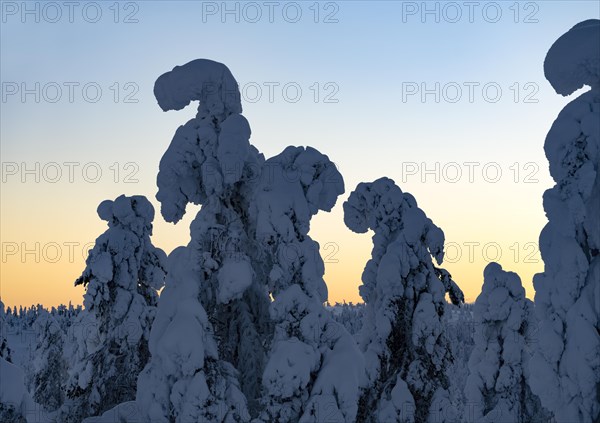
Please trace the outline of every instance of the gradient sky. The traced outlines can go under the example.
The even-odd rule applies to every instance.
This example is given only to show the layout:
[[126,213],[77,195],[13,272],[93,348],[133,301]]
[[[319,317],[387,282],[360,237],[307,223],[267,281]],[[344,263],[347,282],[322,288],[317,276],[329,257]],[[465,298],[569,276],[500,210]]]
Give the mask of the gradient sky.
[[[345,177],[346,191],[332,212],[315,216],[310,234],[321,244],[331,301],[359,301],[360,276],[371,251],[371,234],[353,234],[343,224],[342,204],[357,183],[387,176],[416,197],[420,206],[446,234],[447,267],[471,302],[481,290],[483,267],[494,258],[506,269],[519,272],[529,297],[533,297],[532,275],[544,269],[536,244],[545,221],[541,194],[552,184],[543,150],[544,137],[558,113],[570,99],[555,94],[543,76],[543,61],[548,48],[561,35],[581,20],[600,17],[598,1],[475,2],[470,11],[465,2],[428,2],[372,1],[236,3],[190,1],[76,2],[71,17],[64,3],[2,2],[0,79],[2,83],[0,124],[2,171],[0,223],[2,247],[0,294],[6,305],[81,303],[83,290],[72,285],[83,269],[87,248],[107,228],[94,211],[102,200],[123,194],[145,194],[157,207],[155,182],[159,161],[177,127],[195,115],[194,105],[180,112],[161,112],[151,91],[158,75],[196,58],[207,58],[226,63],[242,87],[244,113],[253,128],[251,142],[269,158],[290,145],[310,145],[331,157]],[[153,242],[167,252],[189,241],[189,224],[198,208],[190,206],[184,220],[174,226],[156,215]],[[98,86],[103,93],[93,102]],[[222,15],[224,6],[235,12]]]

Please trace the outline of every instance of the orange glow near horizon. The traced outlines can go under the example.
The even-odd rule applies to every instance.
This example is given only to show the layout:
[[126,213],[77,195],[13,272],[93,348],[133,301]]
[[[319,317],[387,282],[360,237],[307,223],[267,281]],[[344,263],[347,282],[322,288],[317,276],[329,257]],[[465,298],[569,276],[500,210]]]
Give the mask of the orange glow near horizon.
[[[3,217],[8,221],[29,223],[2,227],[2,266],[0,275],[2,299],[6,306],[41,304],[49,307],[67,303],[82,304],[83,287],[74,287],[73,283],[85,267],[85,258],[94,241],[106,228],[106,222],[100,220],[93,210],[81,210],[79,219],[60,221],[58,216],[53,216],[56,226],[35,225],[33,204],[22,210],[3,210]],[[532,276],[544,269],[537,247],[537,236],[545,223],[542,212],[538,213],[537,225],[527,221],[519,223],[501,222],[492,226],[486,225],[486,219],[474,219],[475,214],[462,214],[448,210],[447,215],[437,210],[436,217],[443,217],[443,223],[430,216],[446,232],[446,258],[442,266],[448,270],[463,290],[468,302],[474,301],[480,292],[484,267],[491,261],[498,261],[504,269],[518,273],[529,298],[533,298]],[[342,203],[340,199],[332,213],[319,213],[313,220],[311,235],[319,242],[326,269],[325,280],[328,286],[330,302],[362,302],[358,289],[361,282],[361,275],[372,249],[372,232],[356,234],[347,229],[343,222]],[[175,225],[164,222],[159,214],[155,217],[153,243],[168,253],[176,247],[189,242],[189,225],[199,208],[191,206],[182,221]],[[419,204],[426,212],[429,206],[424,198]],[[519,239],[510,238],[515,233],[519,233]],[[449,228],[450,220],[455,224]],[[492,215],[491,219],[501,219]]]

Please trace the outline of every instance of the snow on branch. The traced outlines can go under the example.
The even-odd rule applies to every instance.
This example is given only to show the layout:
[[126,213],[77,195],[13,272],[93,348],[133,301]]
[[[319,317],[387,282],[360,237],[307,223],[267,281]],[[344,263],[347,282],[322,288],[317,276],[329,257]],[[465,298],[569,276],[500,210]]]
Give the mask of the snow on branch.
[[154,93],[159,105],[163,111],[180,110],[187,106],[192,101],[200,101],[199,111],[209,112],[214,115],[223,114],[242,113],[240,93],[237,82],[230,71],[224,64],[205,59],[197,59],[181,66],[177,66],[172,70],[161,75],[155,82]]
[[546,77],[558,94],[565,96],[569,95],[586,85],[596,89],[600,87],[600,20],[591,19],[579,23],[557,40],[548,51],[544,64],[544,71]]

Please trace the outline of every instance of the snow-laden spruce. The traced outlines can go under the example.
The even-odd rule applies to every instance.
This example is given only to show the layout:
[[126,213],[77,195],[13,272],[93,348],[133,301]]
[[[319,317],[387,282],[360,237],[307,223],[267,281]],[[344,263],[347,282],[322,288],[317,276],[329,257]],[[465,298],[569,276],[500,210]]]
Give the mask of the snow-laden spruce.
[[364,303],[359,303],[353,304],[352,302],[348,303],[344,302],[342,303],[336,302],[333,306],[327,303],[327,308],[330,310],[334,320],[343,325],[350,334],[356,339],[362,326],[365,306]]
[[498,423],[526,423],[542,421],[543,416],[539,399],[533,395],[529,386],[529,372],[528,368],[531,353],[527,344],[527,336],[535,330],[536,320],[533,314],[533,303],[527,299],[519,277],[516,273],[503,271],[498,263],[489,263],[484,270],[484,281],[481,294],[477,298],[474,308],[474,320],[476,324],[475,345],[469,360],[469,375],[465,389],[466,404],[463,416],[463,422]]
[[425,422],[430,421],[443,422],[454,421],[455,413],[450,404],[447,391],[449,383],[445,370],[452,360],[448,341],[443,332],[442,317],[444,312],[446,291],[451,289],[453,298],[460,300],[462,294],[456,284],[449,283],[449,274],[437,270],[432,261],[432,255],[440,265],[443,259],[444,234],[424,213],[410,194],[404,193],[391,179],[382,178],[370,183],[360,183],[344,205],[344,221],[353,232],[363,233],[370,229],[374,231],[372,257],[368,262],[363,273],[360,293],[366,304],[365,320],[363,325],[361,345],[365,355],[370,386],[364,390],[359,406],[358,422]]
[[32,410],[33,403],[29,395],[25,386],[25,376],[22,370],[11,362],[11,351],[6,340],[7,324],[5,317],[4,303],[0,300],[0,422],[13,423],[26,423],[25,415]]
[[264,408],[258,420],[266,422],[355,422],[360,385],[364,380],[364,368],[361,355],[352,337],[341,324],[337,323],[323,305],[327,298],[327,288],[323,279],[324,264],[319,252],[319,245],[308,235],[311,217],[320,210],[330,211],[335,204],[338,196],[344,192],[343,178],[328,157],[309,147],[288,147],[280,154],[270,159],[265,163],[255,199],[250,210],[251,215],[256,222],[255,235],[268,267],[268,287],[274,299],[270,309],[271,316],[276,325],[268,362],[262,379],[264,392],[262,403]]
[[166,152],[161,160],[157,182],[159,190],[157,196],[161,204],[161,215],[169,222],[177,223],[184,214],[188,203],[199,204],[217,207],[210,203],[221,197],[230,197],[236,186],[232,185],[243,177],[252,180],[264,159],[249,142],[251,131],[247,120],[241,115],[242,109],[237,83],[226,66],[220,63],[204,59],[197,59],[162,75],[156,81],[154,90],[158,103],[164,111],[179,110],[194,100],[200,100],[197,116],[178,128]]
[[164,285],[166,256],[163,251],[153,246],[150,239],[155,209],[144,196],[120,197],[113,201],[107,200],[100,204],[97,211],[100,218],[108,222],[109,229],[97,238],[94,248],[90,250],[82,276],[76,281],[76,285],[82,284],[86,289],[84,300],[85,312],[79,323],[87,326],[95,326],[97,339],[88,339],[90,332],[86,330],[80,331],[79,347],[76,352],[76,360],[69,372],[70,376],[67,386],[67,394],[69,398],[61,410],[60,421],[80,423],[84,417],[98,415],[118,404],[135,398],[137,377],[149,359],[148,340],[158,296],[158,290]]
[[197,116],[177,130],[160,163],[157,198],[161,203],[161,212],[165,220],[176,223],[182,218],[188,203],[203,205],[190,227],[191,239],[189,245],[175,250],[169,258],[169,277],[160,302],[150,344],[152,359],[139,381],[137,399],[142,414],[157,421],[247,421],[256,409],[267,341],[269,296],[264,283],[264,271],[252,265],[256,248],[249,235],[250,225],[247,212],[255,184],[264,158],[249,142],[251,131],[247,120],[240,114],[242,110],[237,83],[225,65],[208,60],[198,59],[164,74],[156,82],[154,91],[162,110],[179,110],[192,101],[200,100]]
[[460,307],[453,304],[447,304],[443,318],[444,328],[443,330],[449,341],[453,359],[446,372],[450,382],[449,393],[451,402],[456,405],[457,415],[461,415],[466,401],[464,390],[469,372],[468,367],[468,361],[474,347],[474,334],[476,325],[473,320],[472,304],[464,304]]
[[589,20],[578,24],[557,40],[547,54],[544,67],[546,77],[559,94],[568,95],[585,85],[592,88],[565,106],[553,124],[546,138],[545,150],[556,185],[544,193],[544,207],[549,221],[540,234],[540,250],[545,265],[544,272],[534,276],[535,301],[540,323],[538,351],[531,363],[532,389],[541,399],[543,405],[554,413],[557,422],[598,422],[600,418],[600,301],[600,168],[600,20]]
[[63,404],[65,396],[64,391],[67,375],[67,363],[64,356],[65,335],[59,323],[48,311],[41,309],[34,324],[34,328],[37,335],[37,343],[32,364],[33,370],[33,399],[48,411],[55,411]]
[[0,357],[12,364],[11,352],[6,335],[7,335],[9,324],[6,318],[5,308],[4,304],[0,299]]
[[458,285],[452,278],[451,274],[447,270],[440,268],[434,267],[436,275],[440,280],[443,284],[445,290],[448,295],[451,304],[455,306],[459,306],[463,305],[465,300],[463,292]]
[[[201,301],[207,313],[217,338],[220,358],[232,364],[239,372],[240,386],[247,398],[251,414],[256,416],[260,391],[260,377],[264,368],[266,349],[271,332],[268,312],[269,296],[265,285],[266,269],[261,265],[255,241],[251,235],[254,224],[249,218],[248,213],[257,181],[257,176],[264,159],[257,149],[249,143],[251,132],[247,121],[241,114],[231,113],[221,123],[215,115],[199,116],[191,122],[198,127],[199,146],[203,148],[191,163],[184,163],[180,168],[194,169],[199,165],[202,170],[200,179],[186,181],[196,184],[205,198],[201,203],[202,207],[190,227],[191,239],[189,246],[192,258],[191,267],[202,275]],[[198,164],[202,156],[206,161]]]
[[[352,421],[356,411],[359,377],[345,369],[347,364],[362,359],[350,335],[330,318],[322,304],[327,296],[318,244],[308,237],[309,220],[319,210],[330,210],[344,186],[341,177],[327,157],[310,148],[290,147],[268,162],[249,141],[251,133],[247,120],[240,114],[242,109],[235,79],[224,65],[206,60],[196,60],[163,75],[156,81],[155,94],[163,110],[177,110],[194,100],[200,100],[197,116],[178,129],[160,164],[158,198],[163,216],[168,221],[179,222],[188,203],[203,205],[190,227],[191,239],[189,245],[176,250],[169,259],[169,278],[161,299],[150,343],[152,360],[140,378],[138,386],[138,406],[143,414],[158,421],[182,421],[202,419],[213,421],[243,421],[258,417],[265,420],[296,421],[301,417],[311,422],[333,411],[338,421]],[[297,346],[311,357],[297,356]],[[271,345],[267,364],[264,353]],[[271,305],[269,293],[276,299]],[[335,410],[325,409],[332,403]]]
[[142,421],[161,423],[183,423],[200,421],[215,422],[241,422],[249,420],[245,398],[239,387],[236,371],[231,364],[220,359],[212,327],[200,299],[204,281],[201,272],[195,271],[190,248],[178,247],[168,257],[168,267],[169,271],[165,288],[162,294],[150,338],[151,360],[138,379],[137,403]]

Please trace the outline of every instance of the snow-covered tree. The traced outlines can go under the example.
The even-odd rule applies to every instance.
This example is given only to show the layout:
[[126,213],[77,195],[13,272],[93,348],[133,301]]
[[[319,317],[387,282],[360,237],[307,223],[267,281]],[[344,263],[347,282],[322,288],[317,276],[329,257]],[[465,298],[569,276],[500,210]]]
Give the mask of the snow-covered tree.
[[458,306],[464,304],[464,294],[456,282],[452,278],[451,274],[447,270],[440,268],[434,267],[436,275],[444,285],[444,288],[450,300],[451,304]]
[[446,372],[448,376],[450,384],[449,389],[450,400],[457,411],[457,415],[461,415],[466,401],[464,390],[469,372],[468,367],[468,361],[474,347],[474,339],[475,325],[472,313],[472,304],[464,304],[460,306],[456,306],[453,304],[447,304],[444,316],[444,332],[448,339],[451,347],[453,361],[448,367]]
[[343,179],[328,157],[309,147],[288,147],[281,154],[266,161],[250,214],[256,222],[255,234],[268,270],[268,287],[274,299],[270,309],[271,316],[276,325],[268,362],[262,379],[264,392],[262,403],[264,408],[258,420],[268,422],[354,422],[356,415],[360,384],[364,378],[364,368],[361,355],[352,337],[341,324],[337,323],[323,305],[327,298],[327,288],[323,279],[324,263],[319,254],[319,245],[308,235],[311,217],[321,210],[330,211],[340,194],[344,192]]
[[469,360],[469,375],[465,389],[466,405],[463,417],[464,422],[499,423],[524,423],[537,422],[542,415],[539,398],[532,394],[529,384],[529,372],[530,352],[527,346],[527,335],[536,321],[533,315],[533,303],[527,299],[519,277],[516,273],[503,271],[500,265],[492,262],[484,269],[484,281],[481,294],[477,298],[474,308],[474,319],[476,324],[475,345]]
[[414,197],[404,192],[389,178],[382,178],[370,183],[360,183],[344,205],[344,221],[353,232],[363,233],[370,229],[374,231],[372,256],[363,271],[360,293],[366,304],[365,320],[363,324],[361,345],[365,355],[369,383],[360,400],[357,422],[426,422],[430,421],[445,422],[454,420],[455,413],[449,402],[448,389],[449,383],[445,370],[452,360],[449,344],[443,332],[442,320],[445,308],[445,293],[452,289],[452,296],[458,300],[463,296],[457,286],[449,283],[449,274],[437,270],[432,262],[432,255],[440,265],[443,259],[444,234],[418,207]]
[[11,351],[6,338],[2,337],[0,339],[0,357],[4,359],[10,363],[12,363]]
[[0,299],[0,358],[2,358],[8,362],[12,363],[11,353],[11,349],[9,348],[7,339],[6,334],[8,331],[8,323],[5,314],[4,308],[4,304]]
[[213,329],[200,300],[203,284],[202,273],[195,271],[190,248],[179,247],[170,254],[168,260],[168,274],[165,288],[162,293],[150,339],[151,360],[138,379],[137,404],[143,421],[162,423],[213,422],[242,422],[250,420],[246,408],[246,399],[240,390],[235,368],[229,363],[220,359]]
[[335,320],[343,325],[349,333],[356,337],[360,332],[362,325],[365,307],[363,303],[357,303],[357,304],[342,302],[344,303],[337,303],[332,306],[328,305],[328,309],[330,309],[332,315]]
[[[290,296],[297,295],[299,314],[310,315],[305,322],[316,320],[306,333],[315,359],[331,360],[329,349],[342,349],[344,342],[350,344],[343,352],[352,349],[352,338],[328,317],[322,305],[327,296],[318,246],[307,236],[309,218],[320,209],[329,210],[335,202],[341,182],[332,185],[324,179],[333,164],[314,149],[290,148],[267,163],[257,149],[249,143],[250,127],[243,115],[237,83],[227,68],[219,63],[200,59],[176,68],[160,77],[155,84],[155,94],[162,110],[178,110],[196,99],[200,101],[197,116],[178,129],[161,162],[158,183],[162,214],[167,221],[176,222],[182,218],[188,203],[201,204],[201,209],[191,225],[191,242],[169,258],[170,276],[161,300],[150,344],[153,359],[139,380],[138,405],[148,417],[166,421],[199,419],[244,421],[259,414],[261,404],[278,402],[271,395],[282,395],[267,387],[261,401],[261,376],[274,372],[283,356],[272,353],[265,370],[265,354],[269,347],[276,323],[275,337],[280,345],[286,337],[281,326],[289,324],[287,307],[295,308]],[[338,403],[347,419],[352,420],[348,395],[352,385],[342,391],[327,375],[337,364],[323,366],[323,377],[318,376],[319,366],[309,370],[303,387],[314,389],[294,412],[298,413],[306,405],[306,416],[314,415],[321,402],[341,392]],[[298,167],[304,171],[302,178],[284,182],[280,170],[295,171]],[[268,194],[273,182],[271,171],[280,172],[276,179],[278,196]],[[299,248],[299,259],[277,256],[278,248],[289,254]],[[192,313],[194,324],[181,325],[182,313]],[[328,341],[322,333],[326,327],[336,335]],[[177,305],[184,297],[190,305],[182,311]],[[269,311],[269,290],[276,301]],[[285,269],[293,272],[288,276],[276,276]],[[192,365],[177,358],[191,356]],[[269,244],[264,244],[270,232],[274,237]],[[284,300],[284,293],[289,288],[290,300]],[[191,338],[197,340],[192,349],[188,344]],[[167,342],[174,349],[164,353]]]
[[600,422],[600,416],[600,260],[600,20],[587,20],[576,25],[553,44],[546,57],[544,65],[545,75],[558,94],[566,96],[587,85],[592,88],[565,106],[553,124],[545,140],[545,150],[551,174],[557,185],[544,193],[544,208],[549,221],[540,234],[540,250],[545,266],[543,273],[535,275],[534,280],[536,308],[540,322],[538,350],[531,363],[532,389],[541,399],[543,405],[552,411],[558,423],[569,422]]
[[37,344],[32,365],[33,369],[33,380],[34,386],[33,393],[33,397],[35,401],[49,411],[55,411],[63,404],[65,395],[64,390],[67,374],[67,364],[63,354],[63,350],[65,341],[65,335],[57,320],[47,310],[41,310],[37,319],[34,325],[37,335]]
[[161,211],[165,220],[176,223],[182,218],[188,203],[203,205],[190,227],[191,239],[189,245],[175,250],[169,258],[169,275],[152,332],[150,347],[152,360],[139,379],[137,401],[143,415],[158,421],[247,421],[259,394],[258,380],[263,368],[267,334],[269,297],[261,277],[261,269],[252,266],[256,248],[249,235],[248,209],[256,179],[264,158],[249,142],[250,126],[241,114],[242,108],[237,83],[227,67],[214,61],[200,59],[178,67],[158,78],[154,91],[162,110],[179,110],[192,101],[200,100],[197,116],[178,129],[160,164],[157,199],[161,202]]
[[[86,286],[84,298],[85,314],[80,321],[87,326],[96,324],[97,340],[79,339],[76,361],[70,371],[67,393],[70,399],[61,410],[61,421],[80,423],[83,417],[97,415],[118,404],[135,398],[137,376],[149,360],[148,340],[158,296],[158,290],[164,285],[166,256],[163,251],[153,246],[150,239],[154,209],[144,196],[120,197],[113,201],[105,200],[98,208],[99,217],[108,222],[109,229],[98,238],[86,261],[87,266],[82,275],[75,283]],[[87,336],[88,332],[80,332]]]

